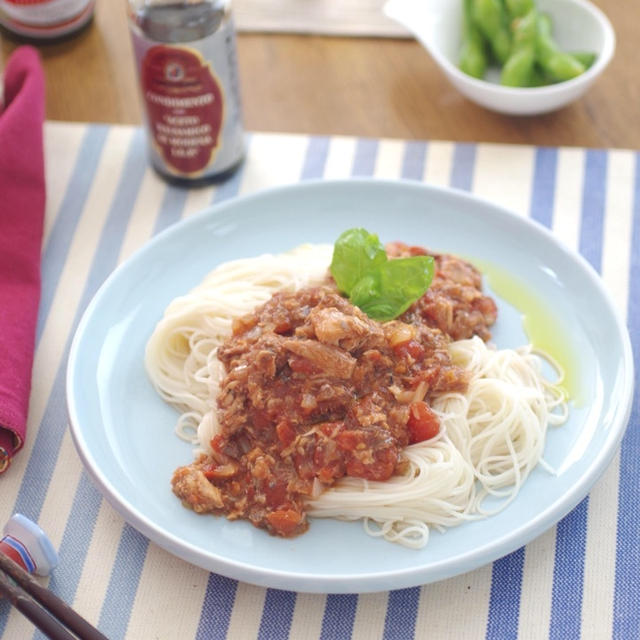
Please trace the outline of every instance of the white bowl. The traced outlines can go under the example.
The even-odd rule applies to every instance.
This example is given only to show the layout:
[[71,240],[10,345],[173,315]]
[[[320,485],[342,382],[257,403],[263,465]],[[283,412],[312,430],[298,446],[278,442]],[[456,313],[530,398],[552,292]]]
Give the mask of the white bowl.
[[537,0],[536,5],[540,11],[550,14],[553,21],[553,37],[563,51],[589,51],[597,54],[597,59],[586,72],[571,80],[543,87],[527,88],[504,87],[499,84],[499,69],[490,69],[485,80],[476,79],[462,72],[457,66],[461,42],[462,20],[462,0],[389,0],[383,8],[387,15],[406,27],[429,52],[454,86],[469,99],[491,110],[512,115],[529,115],[545,113],[562,107],[581,96],[609,64],[615,49],[615,33],[609,21],[602,11],[586,0]]

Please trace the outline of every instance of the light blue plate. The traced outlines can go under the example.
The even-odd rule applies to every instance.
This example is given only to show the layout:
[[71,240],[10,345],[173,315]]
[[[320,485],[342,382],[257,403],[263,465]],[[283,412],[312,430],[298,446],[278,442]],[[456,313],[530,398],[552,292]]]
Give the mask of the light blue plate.
[[[102,493],[132,526],[175,555],[211,571],[264,586],[310,592],[366,592],[408,587],[443,579],[477,568],[518,548],[545,531],[571,510],[585,495],[613,457],[628,421],[633,391],[633,366],[629,337],[597,275],[582,258],[570,252],[541,226],[463,193],[406,182],[352,180],[341,182],[312,182],[267,191],[216,206],[169,229],[155,238],[110,276],[87,309],[75,336],[68,365],[67,394],[72,436],[86,468]],[[527,481],[517,499],[499,515],[434,534],[424,550],[409,550],[365,535],[360,523],[313,520],[309,532],[293,540],[276,539],[246,523],[198,515],[184,508],[169,489],[173,469],[192,460],[192,449],[172,432],[177,414],[156,395],[142,366],[145,344],[168,303],[197,284],[215,266],[230,259],[284,251],[305,242],[333,242],[344,229],[360,225],[379,235],[382,241],[400,240],[496,263],[530,285],[532,294],[543,299],[558,330],[570,343],[580,375],[582,406],[573,409],[567,425],[549,432],[545,458],[560,472],[556,477],[538,468]],[[503,300],[498,300],[500,316],[492,334],[498,347],[514,347],[526,342],[518,312]]]

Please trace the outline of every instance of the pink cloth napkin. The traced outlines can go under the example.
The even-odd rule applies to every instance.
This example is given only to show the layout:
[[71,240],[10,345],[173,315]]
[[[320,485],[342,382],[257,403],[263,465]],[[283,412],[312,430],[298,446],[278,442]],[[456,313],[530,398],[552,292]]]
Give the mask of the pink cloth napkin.
[[45,188],[43,142],[43,129],[45,96],[43,71],[38,53],[33,47],[24,46],[15,50],[8,61],[4,73],[4,109],[0,109],[0,473],[5,471],[15,453],[22,447],[25,437],[34,349],[35,333],[40,292],[40,266],[45,200]]

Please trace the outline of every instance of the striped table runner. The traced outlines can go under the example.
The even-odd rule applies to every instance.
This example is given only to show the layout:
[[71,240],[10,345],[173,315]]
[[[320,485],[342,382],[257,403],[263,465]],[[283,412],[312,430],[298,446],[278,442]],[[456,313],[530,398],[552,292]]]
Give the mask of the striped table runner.
[[[373,594],[311,595],[261,588],[209,573],[169,555],[125,523],[92,486],[73,447],[67,427],[63,377],[71,338],[87,303],[110,272],[155,233],[213,203],[265,187],[319,177],[375,176],[416,180],[468,190],[549,226],[568,245],[580,251],[599,272],[629,322],[634,347],[638,347],[640,315],[640,154],[631,151],[382,140],[255,133],[249,136],[248,159],[240,172],[221,186],[189,191],[166,185],[148,168],[143,133],[135,127],[50,123],[46,124],[46,151],[49,192],[43,253],[43,290],[38,328],[27,445],[0,481],[0,512],[3,523],[16,510],[41,523],[59,550],[61,561],[48,586],[114,639],[262,639],[487,638],[620,638],[640,638],[640,509],[640,442],[637,403],[619,454],[588,496],[572,513],[538,539],[504,558],[471,573],[427,586]],[[0,602],[0,637],[10,640],[42,636],[4,602]]]

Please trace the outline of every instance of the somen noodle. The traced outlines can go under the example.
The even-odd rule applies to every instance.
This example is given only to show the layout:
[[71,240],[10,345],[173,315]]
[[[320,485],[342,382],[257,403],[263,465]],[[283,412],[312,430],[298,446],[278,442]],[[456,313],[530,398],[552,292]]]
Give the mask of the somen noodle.
[[[542,461],[547,427],[565,422],[568,407],[561,391],[542,376],[541,359],[528,345],[517,349],[498,349],[476,337],[449,342],[448,349],[452,362],[466,371],[469,383],[464,392],[444,392],[429,401],[441,424],[440,433],[434,438],[404,447],[398,471],[384,482],[346,475],[329,488],[317,486],[306,501],[307,515],[351,520],[363,519],[367,533],[417,549],[428,542],[430,528],[443,529],[461,522],[488,516],[514,499],[527,476]],[[211,441],[220,431],[217,400],[226,369],[217,356],[219,347],[231,336],[233,322],[267,302],[277,292],[293,292],[325,281],[333,247],[326,245],[303,245],[290,252],[232,261],[218,266],[194,290],[172,301],[150,338],[146,349],[146,369],[160,396],[180,412],[176,427],[178,436],[195,444],[199,453],[211,454]]]

